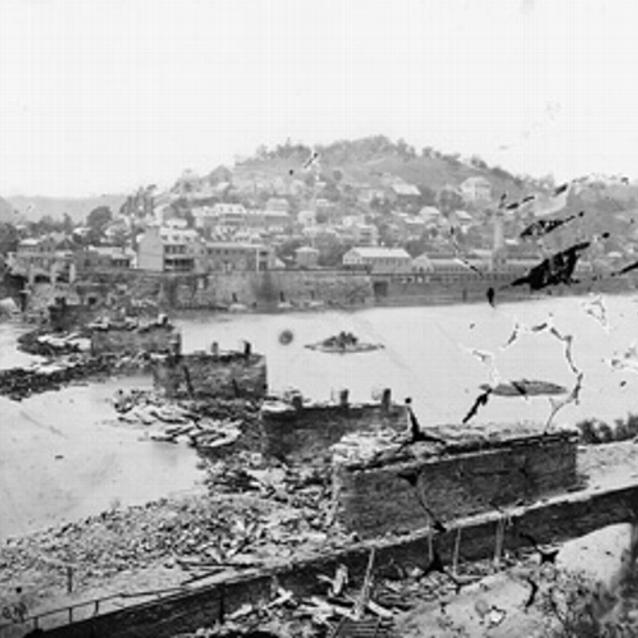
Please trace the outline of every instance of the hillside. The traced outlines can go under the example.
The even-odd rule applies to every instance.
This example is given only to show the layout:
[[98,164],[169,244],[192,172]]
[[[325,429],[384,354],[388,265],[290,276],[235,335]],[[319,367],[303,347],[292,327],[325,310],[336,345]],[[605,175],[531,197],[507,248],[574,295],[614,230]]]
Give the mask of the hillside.
[[241,179],[252,179],[256,177],[289,179],[293,177],[302,178],[309,170],[305,166],[315,149],[319,154],[318,161],[322,178],[332,179],[334,171],[339,171],[342,183],[361,186],[379,187],[384,176],[398,177],[409,183],[436,191],[447,185],[458,186],[468,177],[483,176],[492,184],[494,193],[507,192],[510,197],[517,197],[524,192],[537,189],[540,184],[519,178],[497,167],[490,168],[478,158],[467,162],[461,161],[456,155],[446,155],[431,149],[424,149],[419,153],[401,141],[394,143],[381,135],[357,140],[336,142],[330,145],[311,148],[301,144],[277,146],[274,150],[261,149],[256,155],[237,164],[233,174]]
[[77,223],[81,223],[91,211],[99,206],[109,206],[113,212],[117,212],[126,198],[126,195],[114,194],[108,194],[97,197],[77,198],[57,198],[41,196],[12,196],[5,199],[14,209],[19,211],[28,221],[36,221],[45,216],[49,216],[55,219],[61,219],[64,213],[68,213],[72,220]]
[[14,212],[13,206],[6,200],[0,197],[0,223],[16,223],[16,218],[20,217]]

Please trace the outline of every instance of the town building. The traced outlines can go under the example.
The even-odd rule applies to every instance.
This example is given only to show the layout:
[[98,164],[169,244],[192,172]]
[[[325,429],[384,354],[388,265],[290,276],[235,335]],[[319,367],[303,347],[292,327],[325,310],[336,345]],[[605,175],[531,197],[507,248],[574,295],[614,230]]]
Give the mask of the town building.
[[290,205],[287,199],[283,198],[271,197],[266,204],[266,209],[273,211],[279,211],[288,213],[290,209]]
[[357,193],[357,201],[362,204],[368,205],[374,200],[381,201],[385,199],[385,192],[383,188],[363,187]]
[[392,184],[391,189],[392,193],[396,198],[408,200],[412,200],[418,198],[421,194],[417,186],[403,182]]
[[138,242],[137,261],[137,267],[141,269],[162,272],[190,272],[198,270],[205,250],[199,235],[196,230],[171,227],[150,226]]
[[472,203],[485,202],[491,201],[492,193],[492,187],[489,181],[485,178],[481,176],[475,176],[466,179],[460,186],[461,193],[465,201]]
[[421,274],[436,275],[443,278],[447,277],[456,278],[463,276],[467,278],[476,278],[481,277],[477,271],[482,272],[488,270],[489,262],[477,257],[467,257],[462,260],[454,256],[436,255],[430,255],[423,253],[414,259],[412,263],[412,268],[413,272]]
[[223,231],[232,231],[245,227],[247,213],[243,205],[230,203],[217,203],[212,208],[212,213],[214,217],[217,228]]
[[412,269],[412,258],[404,249],[396,248],[372,247],[354,247],[345,253],[342,263],[344,267],[357,269],[361,268],[373,273],[380,273],[403,274],[410,273]]
[[75,257],[75,263],[78,272],[85,272],[93,270],[128,269],[134,267],[136,260],[136,253],[131,248],[115,246],[90,246],[85,249],[76,252]]
[[371,224],[357,223],[347,227],[348,235],[357,246],[368,247],[377,246],[378,242],[378,231],[377,227]]
[[264,210],[254,209],[247,211],[246,219],[246,226],[249,228],[254,228],[277,232],[284,232],[294,219],[286,211],[280,210]]
[[230,272],[235,271],[263,271],[273,269],[276,265],[274,251],[272,247],[261,244],[256,244],[233,242],[206,242],[206,271]]
[[75,278],[74,257],[74,251],[70,249],[71,242],[65,235],[58,233],[53,233],[39,238],[28,238],[20,241],[15,252],[7,254],[6,266],[12,274],[28,278],[30,282],[45,281],[53,282],[58,280],[70,282]]

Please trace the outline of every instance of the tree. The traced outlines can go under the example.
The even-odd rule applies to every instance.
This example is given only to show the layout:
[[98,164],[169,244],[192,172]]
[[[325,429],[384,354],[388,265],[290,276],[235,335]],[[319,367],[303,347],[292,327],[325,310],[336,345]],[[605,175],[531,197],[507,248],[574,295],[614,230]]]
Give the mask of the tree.
[[129,237],[129,233],[127,229],[123,226],[118,226],[113,232],[111,238],[111,242],[114,246],[123,247],[127,246],[127,241]]
[[317,213],[316,211],[315,219],[317,224],[325,224],[328,222],[329,218],[328,213],[325,211],[318,211]]
[[63,216],[63,220],[62,222],[63,228],[63,232],[70,235],[74,229],[74,225],[73,221],[69,215],[69,214],[65,212]]
[[461,210],[464,204],[464,201],[460,194],[455,190],[451,188],[444,188],[437,194],[437,205],[442,213],[447,216],[454,211]]
[[19,237],[17,229],[11,223],[0,223],[0,255],[5,255],[10,252],[14,252],[17,248]]
[[101,235],[108,224],[112,221],[113,215],[111,209],[106,206],[101,206],[92,210],[86,218],[86,224],[91,230],[96,232]]
[[352,242],[343,242],[336,238],[327,238],[317,244],[317,247],[320,251],[318,262],[319,266],[330,267],[337,267],[341,265],[345,253],[352,248]]
[[470,160],[470,164],[477,169],[486,170],[488,169],[488,166],[486,162],[479,156],[475,154],[471,156]]
[[277,247],[276,252],[277,256],[285,262],[288,261],[294,260],[295,256],[295,252],[297,248],[301,247],[305,243],[301,240],[296,238],[292,238],[287,240],[279,246]]
[[432,189],[424,185],[420,185],[418,188],[420,192],[420,196],[417,203],[420,208],[430,205],[435,205],[437,200],[436,197],[436,192]]
[[57,222],[49,215],[45,215],[36,222],[30,224],[30,228],[31,232],[34,236],[38,236],[54,232],[60,231],[62,226],[62,222]]

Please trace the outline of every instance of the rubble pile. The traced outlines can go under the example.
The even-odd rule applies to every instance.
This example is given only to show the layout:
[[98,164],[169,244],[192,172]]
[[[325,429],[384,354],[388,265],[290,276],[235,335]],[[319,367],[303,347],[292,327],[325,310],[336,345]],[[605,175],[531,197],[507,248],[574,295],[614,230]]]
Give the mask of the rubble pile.
[[37,330],[21,335],[18,339],[20,349],[27,353],[47,357],[52,357],[69,354],[85,352],[90,350],[90,339],[82,331],[53,333],[41,330]]
[[134,389],[128,392],[120,390],[116,393],[113,402],[120,423],[143,427],[149,439],[174,443],[186,442],[201,451],[214,450],[237,444],[233,449],[259,449],[258,404],[244,399],[205,401],[190,400],[174,401],[165,398],[163,394],[154,391]]
[[[494,564],[490,561],[459,564],[453,574],[433,564],[424,569],[417,566],[404,567],[393,563],[376,565],[372,550],[366,574],[362,583],[351,582],[346,565],[339,564],[334,574],[320,574],[312,588],[317,592],[306,596],[298,596],[280,586],[272,594],[270,602],[260,606],[246,604],[227,617],[224,622],[200,628],[196,632],[176,634],[175,638],[192,638],[199,637],[220,638],[264,635],[253,632],[261,631],[282,638],[302,636],[321,638],[332,636],[372,636],[394,638],[402,636],[398,627],[405,624],[408,614],[423,604],[439,601],[442,609],[466,588],[476,587],[480,581],[496,572]],[[507,556],[501,563],[500,570],[504,571],[516,566],[531,574],[537,569],[532,558],[528,556]],[[505,616],[487,605],[487,625],[495,626],[504,620]]]
[[130,575],[156,569],[163,573],[157,584],[159,589],[168,582],[185,585],[203,578],[221,574],[229,577],[246,569],[264,567],[284,557],[295,559],[316,551],[334,551],[352,540],[335,529],[330,529],[330,506],[326,478],[305,471],[270,467],[257,453],[241,452],[226,460],[207,461],[207,495],[160,500],[146,505],[111,511],[21,538],[9,539],[0,548],[0,599],[9,593],[18,581],[38,598],[32,606],[64,591],[66,566],[74,567],[74,588],[106,587],[109,580],[124,574]]
[[135,356],[128,356],[102,355],[94,356],[84,353],[59,356],[40,363],[35,363],[28,367],[18,367],[0,370],[0,395],[8,396],[12,400],[19,401],[31,395],[48,391],[57,390],[67,384],[83,380],[100,378],[118,373],[132,373],[147,370],[151,363],[150,355],[143,352]]
[[39,393],[51,390],[58,390],[64,385],[79,379],[84,379],[90,376],[102,375],[111,373],[112,367],[110,360],[99,357],[85,357],[81,355],[72,355],[67,358],[36,364],[27,368],[20,367],[0,370],[0,395],[7,396],[13,400],[19,401],[35,393]]

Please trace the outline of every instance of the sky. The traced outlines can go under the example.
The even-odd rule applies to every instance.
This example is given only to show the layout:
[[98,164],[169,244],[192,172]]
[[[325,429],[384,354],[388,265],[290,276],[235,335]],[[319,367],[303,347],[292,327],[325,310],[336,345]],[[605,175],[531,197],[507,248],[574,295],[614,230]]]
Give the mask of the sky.
[[201,173],[253,152],[261,144],[272,146],[287,140],[312,144],[379,134],[406,140],[418,150],[425,146],[468,155],[476,154],[513,172],[539,176],[552,172],[559,181],[593,172],[638,176],[638,69],[637,4],[632,0],[95,0],[1,0],[0,5],[0,195],[80,196],[129,191],[143,184],[170,185],[187,167]]

